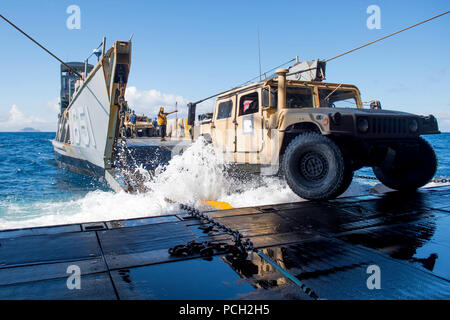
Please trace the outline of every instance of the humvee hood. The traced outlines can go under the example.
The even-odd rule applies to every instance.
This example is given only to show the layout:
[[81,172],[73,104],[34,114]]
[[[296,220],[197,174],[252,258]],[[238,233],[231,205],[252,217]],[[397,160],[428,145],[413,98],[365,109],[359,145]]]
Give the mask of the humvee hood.
[[347,108],[326,108],[323,107],[319,108],[311,108],[289,109],[284,109],[291,111],[297,111],[303,113],[313,113],[317,114],[318,113],[327,114],[339,112],[343,115],[347,115],[351,114],[354,115],[377,115],[384,116],[382,115],[389,116],[417,116],[417,115],[410,113],[398,111],[388,110],[367,109]]

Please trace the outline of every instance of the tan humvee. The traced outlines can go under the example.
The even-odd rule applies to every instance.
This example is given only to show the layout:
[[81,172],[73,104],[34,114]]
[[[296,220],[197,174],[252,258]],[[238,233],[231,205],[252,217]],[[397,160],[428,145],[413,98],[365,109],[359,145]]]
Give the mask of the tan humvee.
[[155,135],[156,135],[156,129],[153,125],[151,121],[147,116],[141,115],[136,115],[136,119],[135,132],[133,132],[133,127],[131,122],[130,121],[130,114],[128,111],[125,116],[124,125],[125,129],[125,133],[127,137],[131,137],[136,136],[140,137],[145,136],[151,137]]
[[[336,197],[343,193],[351,183],[354,171],[366,166],[372,167],[376,177],[388,187],[399,190],[411,190],[423,186],[433,178],[437,167],[437,161],[434,151],[420,135],[439,133],[437,122],[434,116],[420,116],[403,112],[382,110],[379,101],[372,101],[369,109],[364,109],[358,88],[353,85],[320,82],[323,77],[315,76],[313,81],[289,80],[295,78],[287,69],[279,69],[276,77],[231,90],[221,94],[217,98],[213,114],[200,115],[192,133],[193,137],[202,136],[216,148],[223,151],[224,160],[249,169],[271,174],[282,174],[293,191],[304,199],[328,199]],[[195,125],[195,104],[190,103],[188,125]]]

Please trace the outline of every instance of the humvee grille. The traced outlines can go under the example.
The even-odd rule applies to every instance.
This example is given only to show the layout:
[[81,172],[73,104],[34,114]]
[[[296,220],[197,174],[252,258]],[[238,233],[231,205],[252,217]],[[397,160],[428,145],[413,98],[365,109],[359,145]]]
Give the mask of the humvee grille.
[[408,127],[408,123],[409,119],[405,118],[392,117],[370,117],[369,120],[369,133],[374,134],[408,134],[409,132]]

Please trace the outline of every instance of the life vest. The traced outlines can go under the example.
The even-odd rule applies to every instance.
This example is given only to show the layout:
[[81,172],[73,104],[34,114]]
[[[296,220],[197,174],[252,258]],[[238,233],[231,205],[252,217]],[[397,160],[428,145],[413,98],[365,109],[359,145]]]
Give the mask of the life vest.
[[167,125],[167,119],[166,114],[165,114],[161,112],[159,112],[158,117],[158,125]]

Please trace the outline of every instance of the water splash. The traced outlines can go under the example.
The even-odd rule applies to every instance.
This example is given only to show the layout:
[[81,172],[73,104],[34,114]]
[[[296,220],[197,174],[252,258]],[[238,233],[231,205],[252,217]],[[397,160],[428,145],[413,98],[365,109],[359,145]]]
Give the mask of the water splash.
[[[284,180],[277,177],[267,177],[256,175],[235,173],[231,167],[223,162],[210,144],[206,144],[203,139],[199,139],[181,154],[174,156],[166,166],[158,167],[152,176],[140,166],[132,166],[131,170],[140,172],[144,178],[143,182],[149,191],[144,193],[131,194],[123,192],[116,193],[97,190],[89,193],[82,198],[68,201],[53,201],[26,203],[18,203],[13,201],[0,203],[0,210],[7,212],[0,219],[0,229],[6,229],[64,224],[125,219],[180,213],[178,206],[167,202],[167,198],[196,205],[199,200],[215,200],[228,202],[234,207],[254,206],[296,201],[302,200],[289,188]],[[365,194],[369,192],[370,186],[354,182],[344,196]]]

